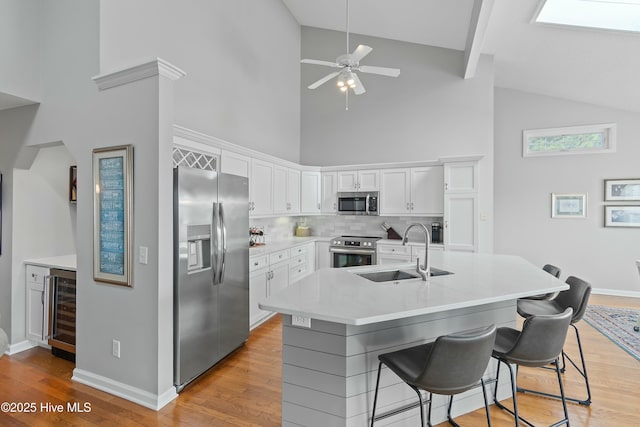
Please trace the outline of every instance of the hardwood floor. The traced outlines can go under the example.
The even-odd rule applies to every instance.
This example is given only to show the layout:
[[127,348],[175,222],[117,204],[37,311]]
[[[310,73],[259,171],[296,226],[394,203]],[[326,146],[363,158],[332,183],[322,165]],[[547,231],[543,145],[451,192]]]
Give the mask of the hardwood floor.
[[[0,358],[0,402],[36,403],[35,413],[0,413],[0,426],[249,426],[281,426],[281,332],[280,319],[276,316],[252,332],[248,343],[192,385],[184,390],[178,398],[157,412],[70,380],[72,373],[73,363],[54,357],[46,350],[39,348]],[[586,323],[580,322],[579,327],[586,354],[588,372],[591,382],[593,404],[587,407],[569,403],[570,420],[573,426],[605,427],[638,426],[637,410],[640,406],[640,363]],[[520,393],[518,397],[521,414],[537,425],[549,425],[562,417],[562,408],[559,401]],[[557,384],[553,372],[543,370],[522,368],[518,380],[522,386],[556,392]],[[69,402],[90,403],[90,411],[81,413],[44,413],[39,406],[47,402],[65,405]],[[612,297],[593,295],[589,303],[640,309],[640,299]],[[581,397],[585,394],[581,376],[568,368],[564,376],[568,395]],[[463,426],[486,425],[483,409],[455,418]],[[492,421],[494,426],[512,426],[513,418],[492,406]],[[574,335],[570,334],[565,348],[570,355],[578,356]]]

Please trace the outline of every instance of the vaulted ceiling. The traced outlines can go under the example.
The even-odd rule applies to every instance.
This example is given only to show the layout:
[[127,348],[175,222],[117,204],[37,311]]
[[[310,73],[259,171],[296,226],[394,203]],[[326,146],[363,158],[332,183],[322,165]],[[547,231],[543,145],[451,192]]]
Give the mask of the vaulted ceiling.
[[[465,69],[461,71],[461,77],[473,78],[475,60],[480,53],[495,56],[495,86],[531,92],[631,111],[640,112],[640,35],[636,33],[603,31],[537,24],[533,19],[543,0],[350,0],[350,32],[366,35],[465,51]],[[345,31],[346,19],[345,0],[282,0],[300,25],[341,31]]]

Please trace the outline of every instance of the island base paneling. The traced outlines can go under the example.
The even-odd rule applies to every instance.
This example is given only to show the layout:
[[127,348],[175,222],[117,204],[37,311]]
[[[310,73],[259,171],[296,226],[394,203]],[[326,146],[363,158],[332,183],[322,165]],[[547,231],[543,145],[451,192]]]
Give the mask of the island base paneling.
[[[495,303],[359,326],[336,323],[311,319],[311,328],[292,327],[290,315],[283,315],[283,390],[282,417],[283,425],[332,426],[368,426],[374,395],[378,364],[378,355],[384,353],[435,340],[438,336],[491,324],[514,327],[516,322],[515,300]],[[387,368],[382,369],[377,413],[381,414],[417,401],[416,393]],[[453,414],[466,413],[484,406],[481,388],[476,388],[455,397]],[[414,409],[379,421],[376,425],[406,426],[419,424],[419,410]],[[447,397],[435,395],[431,418],[436,423],[446,420]],[[502,376],[498,397],[503,400],[511,395],[507,376]],[[491,361],[484,378],[495,378],[495,362]],[[493,389],[493,385],[486,387],[490,395]]]

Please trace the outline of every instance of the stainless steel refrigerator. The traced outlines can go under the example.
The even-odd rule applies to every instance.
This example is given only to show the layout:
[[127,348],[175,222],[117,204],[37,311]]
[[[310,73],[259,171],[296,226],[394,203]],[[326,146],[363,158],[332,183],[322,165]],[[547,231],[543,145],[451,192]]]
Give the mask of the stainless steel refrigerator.
[[249,283],[248,260],[249,255],[248,220],[248,181],[245,177],[177,166],[174,170],[174,383],[179,393],[186,385],[248,340],[249,328]]

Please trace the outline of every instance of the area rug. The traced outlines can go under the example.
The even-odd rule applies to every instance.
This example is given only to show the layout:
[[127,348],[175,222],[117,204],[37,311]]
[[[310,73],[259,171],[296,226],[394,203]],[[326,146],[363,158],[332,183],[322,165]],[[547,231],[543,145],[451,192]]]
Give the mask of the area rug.
[[634,331],[634,326],[637,326],[639,311],[631,309],[593,305],[589,305],[584,316],[585,321],[595,328],[621,348],[638,360],[640,361],[640,332]]

